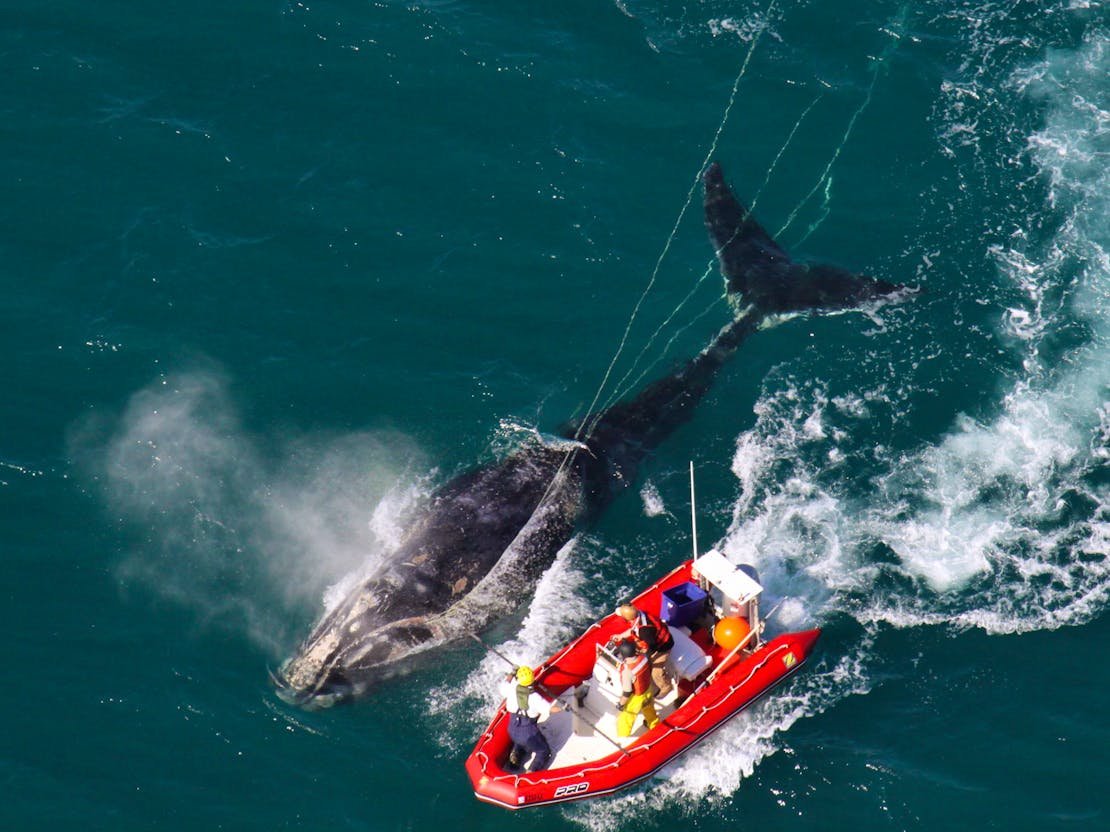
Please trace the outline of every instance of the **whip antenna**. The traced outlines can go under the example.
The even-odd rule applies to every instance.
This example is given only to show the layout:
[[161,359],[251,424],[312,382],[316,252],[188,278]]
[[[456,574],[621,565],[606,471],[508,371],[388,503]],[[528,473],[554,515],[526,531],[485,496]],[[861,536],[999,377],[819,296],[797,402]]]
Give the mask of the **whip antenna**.
[[695,498],[694,471],[694,464],[692,460],[690,462],[690,480],[691,502],[692,541],[693,543],[693,556],[696,560],[698,555],[697,532]]

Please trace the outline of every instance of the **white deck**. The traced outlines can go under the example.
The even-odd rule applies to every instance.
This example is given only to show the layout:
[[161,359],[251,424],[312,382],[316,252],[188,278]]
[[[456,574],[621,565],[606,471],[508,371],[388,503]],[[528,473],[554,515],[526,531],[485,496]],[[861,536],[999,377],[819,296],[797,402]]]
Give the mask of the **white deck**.
[[[600,657],[595,665],[593,678],[578,688],[567,691],[561,698],[569,709],[552,715],[539,726],[554,753],[549,769],[575,765],[603,758],[635,742],[648,731],[642,716],[638,716],[631,737],[617,738],[618,701],[622,695],[616,667]],[[681,628],[670,628],[676,643],[668,666],[681,668],[682,675],[692,678],[702,672],[709,662],[708,658]],[[656,712],[662,720],[675,710],[678,691],[677,682],[666,697],[655,701]],[[584,698],[579,702],[576,692],[584,692]]]
[[[618,694],[597,683],[596,679],[589,683],[588,693],[580,705],[571,694],[563,698],[571,705],[569,710],[553,715],[539,727],[555,753],[549,768],[554,769],[579,764],[609,756],[619,747],[624,747],[633,743],[647,732],[643,718],[639,717],[630,737],[617,738]],[[663,719],[674,710],[678,690],[672,689],[664,699],[656,701],[656,712]]]
[[[560,698],[566,710],[550,716],[538,726],[554,752],[549,770],[573,766],[604,758],[636,742],[648,732],[642,716],[638,716],[630,737],[617,738],[618,702],[621,696],[616,657],[600,656],[595,664],[592,678],[576,688],[566,691]],[[746,618],[755,635],[755,640],[744,648],[745,654],[760,646],[762,628],[758,612],[758,600],[763,588],[743,567],[734,564],[718,551],[711,550],[694,560],[693,568],[708,585],[710,602],[715,616],[738,615]],[[655,702],[657,715],[663,720],[675,711],[678,694],[678,678],[689,680],[697,679],[711,665],[711,659],[690,637],[686,627],[669,627],[675,643],[668,658],[668,672],[675,683],[667,696]]]

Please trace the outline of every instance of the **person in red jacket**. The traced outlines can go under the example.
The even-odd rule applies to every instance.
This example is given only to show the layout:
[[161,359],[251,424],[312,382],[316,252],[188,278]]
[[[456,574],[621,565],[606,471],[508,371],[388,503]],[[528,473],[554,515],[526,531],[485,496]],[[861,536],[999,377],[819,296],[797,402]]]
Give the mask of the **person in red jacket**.
[[640,647],[646,654],[651,666],[651,677],[656,689],[656,695],[661,698],[668,694],[673,686],[666,669],[669,654],[674,645],[674,640],[666,624],[658,618],[631,605],[626,604],[618,607],[616,613],[630,623],[629,629],[618,635],[615,639],[633,638],[639,643]]

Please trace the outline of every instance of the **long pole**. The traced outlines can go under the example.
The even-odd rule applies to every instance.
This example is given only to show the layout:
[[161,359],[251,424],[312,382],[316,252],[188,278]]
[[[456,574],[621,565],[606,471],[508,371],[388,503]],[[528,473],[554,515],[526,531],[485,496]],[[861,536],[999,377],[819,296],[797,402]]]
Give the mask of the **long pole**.
[[692,532],[693,554],[693,558],[697,559],[698,555],[696,509],[695,493],[694,464],[692,459],[689,464],[690,470],[691,511]]
[[[584,706],[580,704],[579,708],[573,710],[567,705],[563,706],[573,713],[597,734],[606,740],[621,752],[624,756],[628,756],[628,752],[617,742],[606,734],[593,722],[585,718],[581,712]],[[488,651],[516,669],[519,665],[494,648],[485,643],[476,633],[469,633],[471,637]],[[554,701],[560,701],[557,696],[542,684],[536,682],[535,687]]]
[[512,666],[515,670],[519,665],[497,650],[489,645],[476,634],[471,632],[469,635],[486,650],[507,663]]
[[699,691],[708,685],[725,667],[748,643],[754,637],[763,630],[763,624],[757,629],[752,629],[744,639],[733,649],[698,687]]
[[747,636],[731,651],[726,656],[702,683],[698,687],[698,692],[709,684],[725,667],[747,644],[754,636],[761,635],[765,628],[767,622],[778,610],[786,599],[784,597],[771,611],[757,627],[750,630]]

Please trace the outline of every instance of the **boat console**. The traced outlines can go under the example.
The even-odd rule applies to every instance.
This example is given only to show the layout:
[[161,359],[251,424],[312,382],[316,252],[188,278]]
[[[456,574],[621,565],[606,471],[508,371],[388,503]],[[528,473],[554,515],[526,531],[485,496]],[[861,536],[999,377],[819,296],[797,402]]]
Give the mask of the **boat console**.
[[754,567],[734,564],[718,551],[713,548],[693,561],[692,576],[708,594],[716,615],[721,618],[733,616],[745,619],[752,631],[759,632],[759,597],[763,589],[757,579]]

